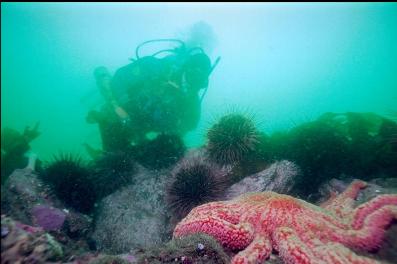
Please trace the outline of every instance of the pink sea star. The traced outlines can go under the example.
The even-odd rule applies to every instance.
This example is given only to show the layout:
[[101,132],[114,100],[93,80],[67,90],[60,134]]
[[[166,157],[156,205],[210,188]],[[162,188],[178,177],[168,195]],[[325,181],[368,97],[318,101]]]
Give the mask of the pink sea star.
[[279,255],[285,263],[329,263],[336,264],[341,263],[368,264],[379,263],[375,260],[353,253],[352,248],[370,251],[378,248],[383,240],[385,230],[397,216],[397,195],[381,195],[353,209],[354,200],[361,189],[366,187],[366,183],[361,181],[354,181],[345,191],[321,206],[317,206],[293,197],[272,192],[250,193],[229,201],[207,203],[193,209],[176,227],[174,231],[174,238],[196,233],[205,233],[214,237],[225,247],[238,252],[230,262],[234,264],[251,263],[261,263],[270,256],[273,249],[278,251]]

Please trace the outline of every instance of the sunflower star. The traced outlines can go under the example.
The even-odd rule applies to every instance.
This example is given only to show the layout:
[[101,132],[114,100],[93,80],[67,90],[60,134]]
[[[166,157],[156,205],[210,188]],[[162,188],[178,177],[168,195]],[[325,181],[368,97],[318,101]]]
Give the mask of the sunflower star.
[[231,264],[256,263],[261,263],[269,257],[273,249],[277,251],[284,262],[304,264],[313,263],[342,263],[367,264],[380,263],[372,259],[355,254],[351,249],[357,249],[370,251],[379,248],[385,234],[385,230],[397,216],[397,195],[381,195],[353,209],[354,201],[360,190],[366,187],[366,183],[356,180],[341,194],[332,198],[320,207],[293,197],[272,192],[249,193],[228,201],[208,203],[194,208],[176,227],[174,231],[175,238],[195,233],[205,233],[214,237],[225,247],[238,252],[232,259]]

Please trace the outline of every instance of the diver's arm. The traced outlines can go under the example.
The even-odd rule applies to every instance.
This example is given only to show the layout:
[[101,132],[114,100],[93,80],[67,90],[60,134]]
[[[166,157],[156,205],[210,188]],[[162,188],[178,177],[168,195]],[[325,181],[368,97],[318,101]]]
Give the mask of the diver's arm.
[[113,109],[119,118],[123,120],[128,119],[129,117],[128,113],[120,106],[113,94],[110,84],[111,76],[110,74],[105,67],[101,67],[97,68],[94,74],[95,74],[97,85],[107,103],[109,103],[113,108]]
[[120,106],[118,102],[114,97],[112,91],[111,93],[110,84],[109,87],[106,89],[109,89],[109,93],[110,97],[108,98],[110,98],[109,102],[113,108],[113,109],[119,118],[123,120],[129,119],[129,116],[127,112]]

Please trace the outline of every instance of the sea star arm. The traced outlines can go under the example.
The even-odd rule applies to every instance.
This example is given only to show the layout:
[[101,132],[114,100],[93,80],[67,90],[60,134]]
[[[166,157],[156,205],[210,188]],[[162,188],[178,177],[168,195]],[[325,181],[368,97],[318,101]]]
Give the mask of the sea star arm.
[[273,238],[276,248],[279,252],[279,255],[286,264],[301,264],[322,263],[320,262],[316,262],[315,257],[311,249],[301,240],[297,234],[292,228],[285,227],[277,228],[273,234]]
[[314,248],[313,251],[318,259],[319,259],[325,263],[339,264],[343,264],[347,263],[352,264],[381,264],[378,261],[362,256],[357,255],[351,250],[345,247],[338,243],[326,243],[328,244]]
[[252,241],[254,237],[254,231],[250,224],[245,223],[239,224],[233,224],[227,221],[218,218],[210,217],[202,217],[200,218],[189,218],[184,220],[177,225],[174,231],[174,237],[179,237],[191,234],[198,233],[204,233],[214,237],[215,239],[223,245],[233,250],[240,250],[246,248]]
[[209,216],[213,218],[218,218],[226,221],[233,224],[237,224],[241,215],[241,207],[240,209],[238,205],[229,204],[225,204],[224,202],[212,202],[197,207],[192,209],[187,218],[191,219],[195,219],[199,218],[203,215],[205,215]]
[[322,207],[334,213],[338,216],[342,218],[350,214],[352,209],[354,205],[354,201],[357,197],[361,189],[362,189],[366,188],[367,184],[363,181],[359,180],[354,180],[347,188],[345,191],[338,195],[330,198],[330,200],[323,203]]
[[393,219],[397,219],[397,206],[393,205],[388,205],[382,207],[368,215],[362,225],[362,228],[355,230],[356,229],[345,230],[336,228],[328,231],[328,237],[333,241],[338,242],[345,245],[349,247],[356,248],[369,251],[373,250],[378,249],[382,242],[385,234],[385,230],[392,221]]
[[252,242],[247,248],[242,251],[240,251],[237,255],[232,258],[231,264],[250,264],[261,263],[270,256],[271,250],[272,252],[272,247],[270,239],[265,235],[261,236],[256,236]]
[[274,238],[278,246],[279,254],[285,263],[290,264],[323,264],[327,263],[338,264],[379,264],[381,263],[372,259],[362,256],[357,255],[351,250],[338,243],[330,242],[323,243],[316,239],[312,244],[310,241],[303,242],[295,232],[294,229],[283,227],[277,229],[274,234]]
[[354,210],[352,226],[353,229],[360,229],[363,225],[366,218],[374,212],[378,210],[382,207],[384,206],[391,205],[397,207],[397,195],[391,195],[393,194],[389,195],[381,195],[361,205]]

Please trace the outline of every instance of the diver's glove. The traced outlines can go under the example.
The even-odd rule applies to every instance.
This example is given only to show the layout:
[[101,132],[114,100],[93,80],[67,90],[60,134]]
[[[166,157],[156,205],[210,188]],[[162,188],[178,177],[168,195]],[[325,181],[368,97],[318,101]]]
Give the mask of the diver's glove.
[[128,119],[129,119],[129,116],[127,112],[121,107],[116,104],[114,104],[114,110],[117,115],[121,120]]

